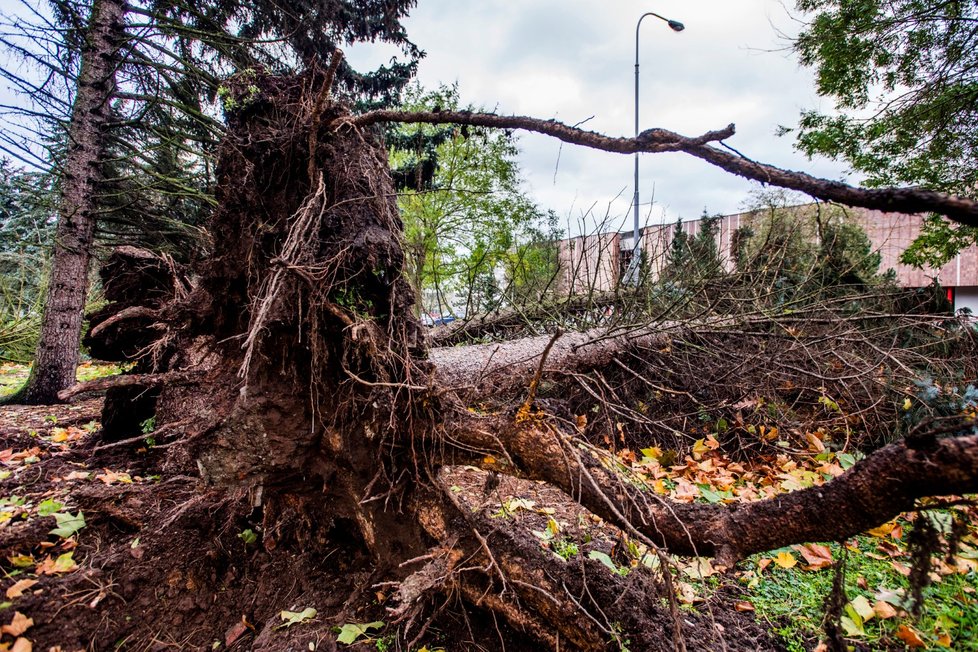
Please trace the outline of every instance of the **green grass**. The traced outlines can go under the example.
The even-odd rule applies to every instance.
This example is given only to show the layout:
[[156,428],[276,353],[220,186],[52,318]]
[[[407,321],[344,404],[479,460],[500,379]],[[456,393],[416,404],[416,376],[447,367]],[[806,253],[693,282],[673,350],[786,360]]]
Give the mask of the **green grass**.
[[[915,628],[927,645],[926,650],[948,650],[937,642],[942,633],[951,637],[951,650],[978,651],[978,594],[974,588],[978,577],[972,572],[965,575],[947,575],[924,590],[925,603],[919,619],[902,615],[884,620],[874,617],[864,623],[865,635],[852,636],[850,640],[874,650],[905,649],[905,644],[895,635],[900,624]],[[805,571],[799,566],[785,570],[772,564],[756,579],[747,574],[746,599],[753,604],[759,617],[770,622],[773,630],[783,638],[787,648],[793,652],[806,650],[805,643],[821,637],[825,598],[832,589],[834,570]],[[910,590],[907,578],[896,570],[889,559],[873,559],[864,553],[876,551],[878,540],[868,536],[856,538],[859,552],[849,550],[845,585],[848,601],[863,596],[873,605],[880,590]],[[773,556],[777,551],[749,558],[746,563],[747,569],[756,570],[759,558]],[[833,556],[838,559],[840,546],[832,544]],[[899,559],[899,563],[907,563],[908,559]]]
[[[0,397],[11,395],[20,389],[27,380],[32,366],[28,364],[4,363],[0,365]],[[78,367],[77,380],[83,382],[113,375],[120,373],[125,369],[126,365],[90,362],[84,362]]]

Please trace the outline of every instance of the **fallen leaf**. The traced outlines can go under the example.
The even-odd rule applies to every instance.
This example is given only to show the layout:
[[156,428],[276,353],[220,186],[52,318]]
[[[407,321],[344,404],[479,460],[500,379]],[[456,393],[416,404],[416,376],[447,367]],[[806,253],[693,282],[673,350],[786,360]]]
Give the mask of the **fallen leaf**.
[[878,527],[868,530],[868,534],[875,537],[880,538],[888,537],[897,525],[896,521],[890,521]]
[[809,564],[803,568],[806,570],[819,570],[833,565],[832,551],[826,546],[816,544],[794,545],[793,549],[800,553]]
[[873,606],[873,610],[875,614],[879,619],[884,620],[896,617],[897,615],[897,610],[889,603],[878,599]]
[[739,612],[754,612],[755,608],[751,602],[745,601],[739,601],[734,604],[735,610]]
[[773,558],[774,563],[780,567],[786,569],[790,569],[797,565],[797,560],[790,552],[782,551]]
[[697,595],[695,587],[688,583],[684,582],[676,582],[677,598],[680,603],[690,605],[694,604],[703,600]]
[[911,568],[910,567],[895,561],[891,561],[891,566],[900,574],[905,576],[909,576],[911,572]]
[[758,574],[762,573],[773,561],[771,558],[761,558],[757,564],[757,570]]
[[32,643],[29,639],[21,637],[16,640],[13,646],[10,650],[10,652],[32,652],[33,647]]
[[37,566],[35,572],[39,575],[52,575],[68,573],[77,570],[78,566],[73,559],[73,552],[67,552],[54,559],[49,555],[41,562]]
[[8,634],[15,637],[18,637],[34,625],[34,621],[30,618],[18,611],[14,615],[10,624],[4,625],[0,628],[3,634]]
[[896,631],[896,636],[905,642],[909,648],[919,648],[926,647],[926,643],[922,638],[919,633],[907,625],[901,624]]
[[88,480],[91,476],[91,472],[77,471],[73,471],[66,476],[66,480]]
[[117,482],[125,484],[131,484],[133,481],[129,473],[125,473],[115,472],[108,469],[104,469],[102,474],[95,476],[95,479],[100,480],[107,485],[111,485]]
[[284,610],[280,612],[280,617],[284,622],[278,626],[278,629],[287,628],[293,625],[304,623],[314,618],[318,613],[316,609],[309,607],[300,612],[293,612]]
[[937,641],[938,645],[949,648],[951,647],[952,640],[948,634],[942,634]]
[[73,515],[69,513],[57,513],[53,515],[56,520],[57,527],[48,532],[65,539],[69,538],[86,526],[84,515],[80,510],[77,514]]
[[6,590],[6,595],[8,599],[13,599],[21,597],[26,590],[39,583],[37,580],[29,579],[21,579]]
[[874,609],[865,596],[860,595],[853,599],[849,604],[852,608],[859,616],[864,623],[876,616]]
[[361,624],[344,624],[341,628],[339,635],[337,637],[337,642],[349,645],[366,635],[367,631],[374,629],[379,629],[384,627],[385,623],[381,621],[376,621],[371,623]]

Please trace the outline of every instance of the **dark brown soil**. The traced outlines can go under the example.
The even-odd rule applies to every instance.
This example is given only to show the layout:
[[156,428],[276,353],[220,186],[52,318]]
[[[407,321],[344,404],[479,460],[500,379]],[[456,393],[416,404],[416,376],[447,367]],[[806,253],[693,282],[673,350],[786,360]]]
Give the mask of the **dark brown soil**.
[[[39,581],[0,613],[4,624],[18,611],[34,621],[23,635],[39,650],[163,650],[168,649],[337,650],[336,629],[343,624],[384,621],[386,593],[368,559],[342,522],[296,524],[324,543],[314,555],[280,542],[264,542],[247,498],[204,487],[196,477],[166,474],[159,468],[163,453],[139,443],[97,450],[98,435],[78,428],[99,418],[100,400],[91,400],[76,405],[28,408],[7,406],[0,411],[0,450],[10,450],[3,467],[11,474],[0,483],[0,496],[24,498],[26,512],[0,524],[0,550],[6,575],[2,590],[27,577]],[[532,531],[545,531],[550,517],[562,524],[562,535],[580,543],[579,560],[591,550],[610,552],[620,534],[549,486],[504,478],[486,493],[486,474],[470,468],[455,468],[445,476],[466,505],[496,518],[500,528],[543,545]],[[536,645],[491,617],[451,599],[432,607],[433,621],[414,649],[533,651]],[[749,615],[733,610],[734,596],[724,589],[682,614],[688,649],[775,650],[778,642]],[[65,504],[61,511],[83,512],[88,525],[67,542],[50,533],[56,519],[36,514],[37,505],[48,498]],[[667,610],[649,614],[644,640],[661,640],[663,649],[672,649]],[[79,568],[61,575],[35,575],[35,564],[71,551]],[[318,611],[314,619],[282,629],[281,610],[300,612],[310,606]],[[379,629],[368,642],[339,649],[383,650],[389,638]],[[515,498],[534,502],[533,508],[504,513],[501,506]],[[55,443],[58,431],[66,428],[69,441]],[[38,460],[12,459],[26,449]],[[250,529],[258,539],[248,544],[241,535]],[[628,595],[630,579],[622,581],[622,595]]]

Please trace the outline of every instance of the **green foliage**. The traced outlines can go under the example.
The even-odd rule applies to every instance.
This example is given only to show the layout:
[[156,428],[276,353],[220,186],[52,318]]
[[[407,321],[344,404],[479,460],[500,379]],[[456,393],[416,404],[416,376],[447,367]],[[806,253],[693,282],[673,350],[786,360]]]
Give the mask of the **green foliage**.
[[250,528],[248,528],[239,533],[238,536],[245,544],[246,546],[256,543],[258,538],[255,532]]
[[[539,294],[547,283],[541,278],[556,267],[556,252],[546,244],[556,231],[554,217],[542,231],[538,226],[542,213],[524,192],[516,155],[518,151],[514,137],[508,132],[478,128],[404,125],[396,127],[388,137],[391,165],[400,188],[399,204],[405,227],[406,268],[409,276],[422,295],[423,310],[444,314],[462,310],[467,314],[498,307],[508,289],[502,284],[515,285],[520,293]],[[458,86],[443,86],[431,92],[415,85],[407,89],[403,108],[409,110],[460,110]],[[535,263],[543,262],[542,273]]]
[[[815,68],[818,92],[835,100],[839,113],[826,114],[808,110],[802,114],[797,135],[798,148],[810,155],[821,154],[849,162],[853,169],[866,175],[866,183],[871,186],[913,184],[974,197],[978,182],[978,34],[973,26],[978,20],[978,3],[925,0],[899,0],[883,3],[873,0],[798,0],[795,5],[811,17],[793,45],[803,64]],[[976,242],[978,229],[958,227],[952,241],[940,242],[952,228],[936,219],[929,220],[922,240],[905,259],[907,263],[939,265],[948,260],[961,246]]]
[[[740,580],[747,584],[745,597],[755,607],[759,617],[771,622],[790,650],[811,649],[810,642],[821,636],[825,599],[831,590],[834,570],[830,568],[814,571],[797,566],[786,570],[772,565],[762,573],[746,572]],[[975,576],[956,574],[946,576],[925,590],[925,606],[921,618],[912,625],[924,634],[928,649],[944,649],[936,643],[938,633],[951,635],[955,650],[978,650],[978,604],[969,592]],[[877,549],[880,539],[861,535],[850,541],[846,575],[847,617],[852,620],[852,602],[873,604],[881,598],[899,608],[908,608],[910,587],[908,578],[898,571],[882,548]],[[894,634],[903,620],[873,618],[863,622],[855,639],[870,649],[904,649]],[[836,558],[841,553],[838,544],[828,544]],[[745,563],[753,568],[760,555]],[[779,551],[773,551],[762,556],[770,556]]]
[[0,163],[0,361],[25,362],[32,356],[39,330],[39,317],[43,301],[47,264],[47,250],[53,238],[53,214],[54,178],[50,175],[25,171],[16,168],[5,158]]

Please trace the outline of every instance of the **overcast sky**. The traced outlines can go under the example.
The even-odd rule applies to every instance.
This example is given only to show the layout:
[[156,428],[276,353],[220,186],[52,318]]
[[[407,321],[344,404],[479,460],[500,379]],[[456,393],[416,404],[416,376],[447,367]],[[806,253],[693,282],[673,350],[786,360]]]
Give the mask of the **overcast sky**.
[[[653,11],[686,24],[685,32],[674,33],[664,23],[649,17],[642,23],[640,43],[641,81],[641,130],[658,126],[692,136],[735,122],[738,134],[727,142],[750,158],[835,179],[843,178],[846,166],[826,160],[811,161],[793,150],[791,136],[776,137],[777,126],[796,124],[802,108],[831,109],[831,103],[816,96],[811,72],[798,64],[780,33],[795,33],[799,27],[783,4],[773,0],[523,0],[483,0],[476,2],[421,0],[406,23],[410,38],[428,53],[420,65],[419,80],[427,86],[458,81],[463,102],[501,112],[557,119],[572,124],[594,116],[584,127],[611,135],[633,135],[635,24],[644,11]],[[601,216],[609,209],[618,222],[629,219],[634,171],[631,157],[596,152],[535,135],[522,135],[520,160],[529,192],[539,204],[574,222],[593,206]],[[704,209],[725,214],[739,210],[753,185],[683,154],[646,154],[641,162],[642,215],[650,222],[697,218]],[[385,62],[394,51],[376,46],[357,46],[347,51],[352,64],[365,67]],[[654,187],[654,206],[648,205]]]

